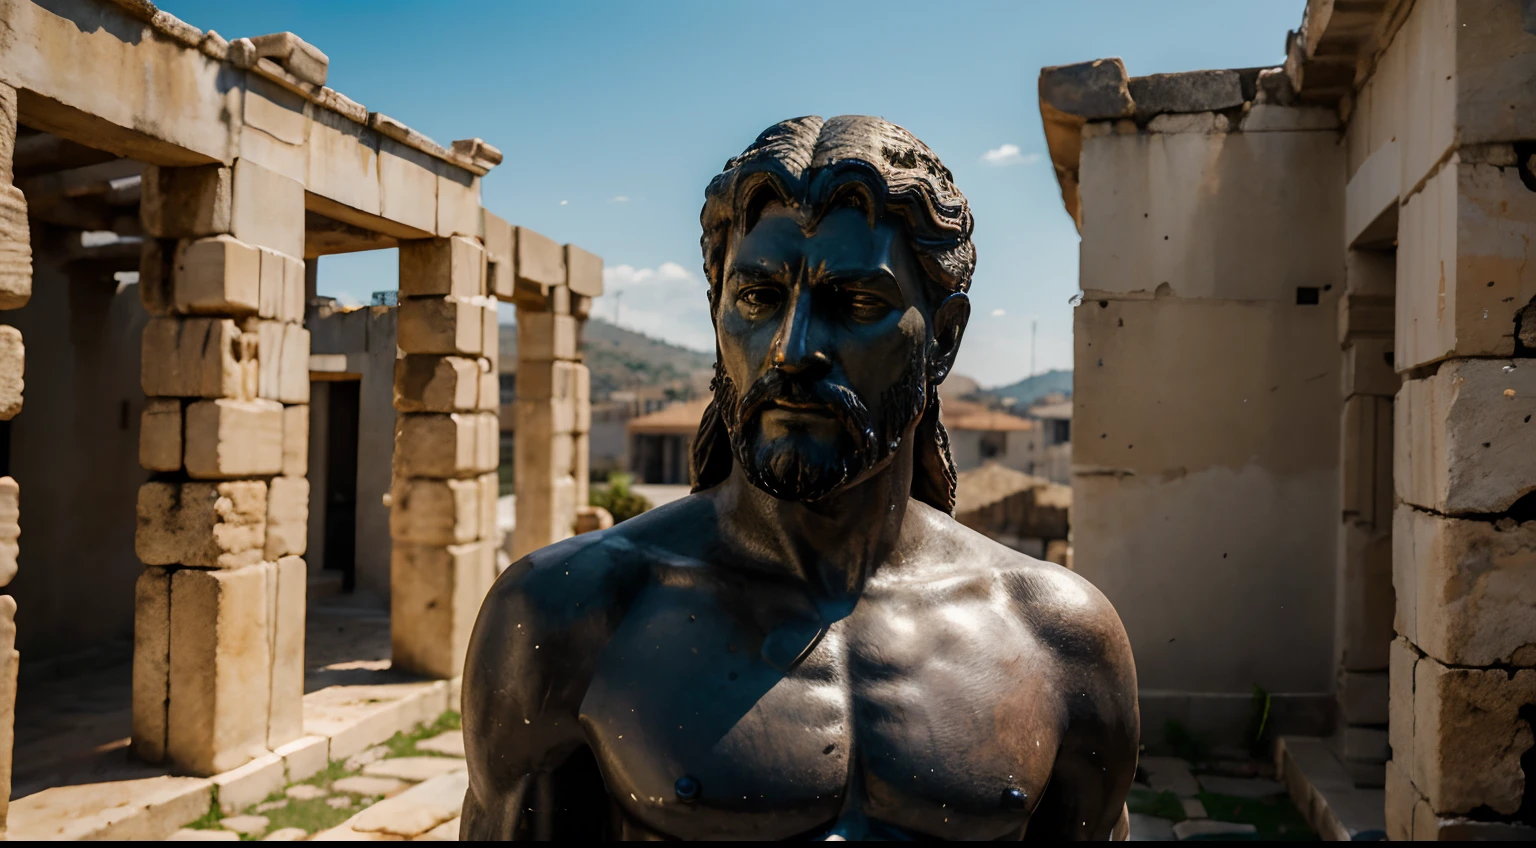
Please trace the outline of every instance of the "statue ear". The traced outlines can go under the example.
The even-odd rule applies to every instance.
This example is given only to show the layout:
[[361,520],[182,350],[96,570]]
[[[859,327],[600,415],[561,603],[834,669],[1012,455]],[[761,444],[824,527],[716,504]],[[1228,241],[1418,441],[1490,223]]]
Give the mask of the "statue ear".
[[968,297],[964,292],[954,292],[946,297],[934,313],[933,320],[934,351],[930,361],[930,378],[935,384],[940,383],[946,378],[954,363],[970,314],[970,305]]

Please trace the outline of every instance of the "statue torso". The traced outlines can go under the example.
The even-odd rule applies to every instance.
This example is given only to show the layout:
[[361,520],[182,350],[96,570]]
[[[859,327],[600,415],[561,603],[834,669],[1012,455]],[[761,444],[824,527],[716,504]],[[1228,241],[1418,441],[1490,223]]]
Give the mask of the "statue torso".
[[[1015,600],[992,564],[914,560],[886,566],[869,582],[851,613],[823,628],[803,589],[720,565],[673,560],[650,563],[650,574],[604,648],[581,705],[579,719],[611,794],[630,820],[659,835],[689,838],[785,838],[821,835],[840,827],[856,836],[863,820],[876,832],[957,839],[996,838],[1020,833],[1051,772],[1064,717],[1054,658],[1025,623]],[[813,644],[801,662],[791,659]]]

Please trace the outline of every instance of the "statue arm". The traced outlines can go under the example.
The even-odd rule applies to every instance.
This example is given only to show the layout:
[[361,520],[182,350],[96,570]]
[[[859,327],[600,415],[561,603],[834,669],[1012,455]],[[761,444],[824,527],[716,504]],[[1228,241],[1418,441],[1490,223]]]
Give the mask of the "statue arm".
[[481,840],[535,840],[565,829],[557,819],[563,814],[596,811],[605,820],[608,800],[600,781],[562,778],[562,765],[572,758],[574,752],[586,746],[578,715],[592,671],[622,604],[618,602],[627,583],[591,543],[571,540],[534,553],[503,573],[484,600],[468,647],[462,687],[462,712],[469,780],[461,824],[461,838]]
[[1062,671],[1058,688],[1064,700],[1066,727],[1046,789],[1028,824],[1026,840],[1119,840],[1128,839],[1129,821],[1125,801],[1135,774],[1140,733],[1135,669],[1130,647],[1121,622],[1107,600],[1084,582],[1083,586],[1093,595],[1088,616],[1057,632],[1066,637],[1059,644],[1070,647],[1058,658]]

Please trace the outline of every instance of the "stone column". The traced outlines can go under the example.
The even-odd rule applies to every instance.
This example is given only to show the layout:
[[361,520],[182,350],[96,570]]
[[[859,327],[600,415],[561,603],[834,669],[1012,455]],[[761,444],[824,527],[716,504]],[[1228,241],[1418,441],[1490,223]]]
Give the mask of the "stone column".
[[579,341],[581,326],[590,311],[592,298],[602,293],[602,264],[599,258],[571,245],[562,246],[521,226],[515,230],[515,281],[513,299],[517,309],[518,345],[515,458],[516,516],[512,548],[514,560],[574,534],[577,510],[587,503],[588,435],[590,431],[590,374],[580,360]]
[[1532,793],[1528,767],[1536,689],[1536,496],[1536,241],[1536,163],[1531,160],[1536,132],[1536,42],[1517,0],[1415,3],[1389,50],[1401,50],[1403,112],[1395,131],[1402,172],[1397,236],[1395,366],[1404,379],[1394,409],[1394,480],[1397,498],[1392,536],[1397,638],[1390,652],[1390,746],[1386,788],[1387,835],[1394,839],[1536,839],[1526,804]]
[[[0,83],[0,309],[15,309],[25,305],[31,292],[31,250],[25,198],[13,184],[12,162],[17,126],[17,90]],[[10,792],[14,734],[14,716],[19,655],[15,648],[15,601],[10,595],[0,595],[0,839],[4,839]],[[10,420],[21,410],[25,351],[20,332],[13,327],[0,325],[0,420]],[[17,570],[19,527],[19,487],[11,477],[0,478],[0,589],[9,584]]]
[[150,319],[142,341],[142,383],[147,399],[141,425],[140,464],[154,474],[138,495],[136,550],[147,567],[136,588],[132,749],[143,759],[202,776],[227,771],[301,736],[306,572],[308,405],[309,334],[304,328],[304,193],[302,184],[242,159],[232,167],[145,168],[141,214],[146,234],[140,289]]
[[1394,636],[1392,624],[1394,605],[1391,568],[1392,486],[1392,405],[1400,381],[1393,368],[1393,255],[1389,252],[1352,250],[1346,259],[1346,290],[1338,302],[1343,406],[1341,418],[1340,460],[1342,520],[1337,565],[1336,618],[1338,726],[1333,738],[1336,752],[1358,786],[1381,786],[1388,749],[1388,649]]
[[397,413],[391,506],[391,625],[394,667],[430,677],[451,678],[460,675],[468,641],[481,601],[495,573],[497,466],[499,452],[496,301],[487,296],[487,258],[480,239],[460,235],[400,243],[398,345],[404,356],[396,360],[394,402]]

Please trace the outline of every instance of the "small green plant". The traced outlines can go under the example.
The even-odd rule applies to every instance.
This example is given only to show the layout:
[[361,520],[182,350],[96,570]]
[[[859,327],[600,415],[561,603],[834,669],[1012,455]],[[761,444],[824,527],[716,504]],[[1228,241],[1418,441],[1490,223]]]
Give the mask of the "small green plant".
[[604,508],[612,515],[615,523],[621,522],[651,509],[653,505],[649,500],[631,489],[632,479],[630,474],[614,473],[609,476],[607,486],[592,489],[589,499],[590,505]]
[[1252,700],[1252,712],[1250,720],[1250,752],[1256,757],[1262,758],[1266,755],[1268,722],[1272,705],[1272,695],[1255,683],[1253,687]]

